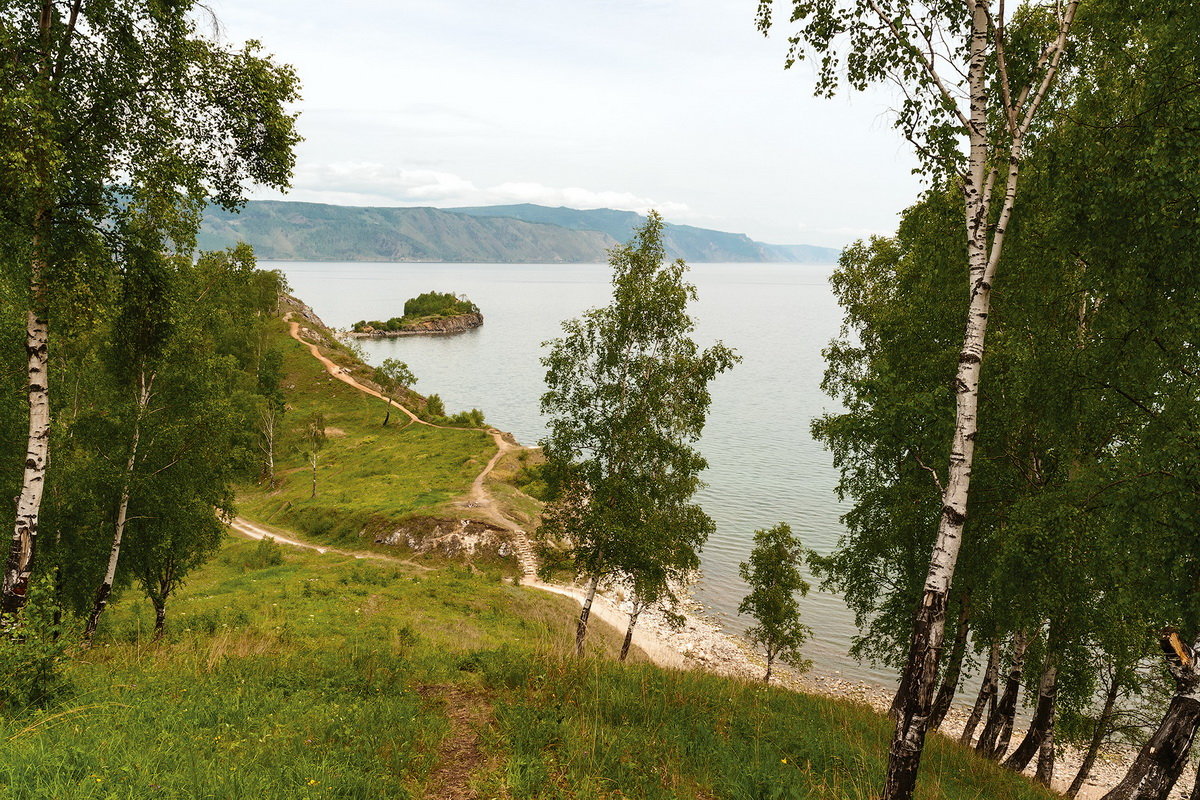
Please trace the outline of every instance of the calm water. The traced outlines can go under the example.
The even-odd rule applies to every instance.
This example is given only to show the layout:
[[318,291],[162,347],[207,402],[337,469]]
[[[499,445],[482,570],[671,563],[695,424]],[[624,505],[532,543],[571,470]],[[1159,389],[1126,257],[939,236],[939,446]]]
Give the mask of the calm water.
[[[715,382],[708,426],[699,446],[710,463],[700,501],[719,526],[703,552],[703,576],[696,595],[712,615],[731,629],[742,630],[748,623],[735,612],[745,588],[737,574],[739,562],[747,557],[753,531],[786,520],[809,547],[828,553],[841,534],[840,508],[832,491],[837,479],[828,454],[808,436],[810,419],[837,406],[818,389],[824,367],[821,352],[838,331],[841,315],[827,283],[832,266],[757,264],[694,264],[689,275],[698,287],[697,339],[705,344],[719,339],[736,349],[744,361]],[[384,319],[402,314],[404,300],[430,289],[465,294],[480,306],[487,322],[479,329],[458,335],[361,341],[370,362],[377,364],[389,356],[406,361],[418,378],[417,391],[441,394],[449,412],[480,407],[491,424],[514,433],[522,443],[535,445],[546,429],[537,407],[543,388],[542,342],[559,335],[561,321],[609,301],[607,265],[537,265],[329,263],[267,262],[265,266],[284,270],[295,293],[333,327],[347,327],[359,319]],[[853,662],[846,653],[854,629],[852,617],[838,597],[814,590],[803,602],[803,613],[815,636],[805,649],[818,672],[891,685],[892,675]]]

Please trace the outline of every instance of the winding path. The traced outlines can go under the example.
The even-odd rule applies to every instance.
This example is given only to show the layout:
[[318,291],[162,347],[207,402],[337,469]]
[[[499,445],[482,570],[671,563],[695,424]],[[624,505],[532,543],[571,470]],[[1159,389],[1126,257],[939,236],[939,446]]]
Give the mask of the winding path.
[[[540,590],[572,598],[582,604],[585,594],[582,589],[568,585],[546,583],[537,578],[537,559],[526,531],[505,515],[486,487],[486,479],[505,454],[521,448],[508,435],[492,427],[486,431],[493,438],[497,451],[473,481],[466,503],[489,522],[512,534],[514,547],[523,573],[522,583]],[[463,430],[477,430],[438,425],[421,419],[410,410],[389,397],[359,382],[343,368],[323,355],[317,345],[303,337],[301,324],[292,319],[293,311],[284,315],[291,337],[305,346],[331,376],[364,393],[382,400],[407,414],[414,423],[437,428]],[[321,546],[283,535],[238,516],[230,525],[237,533],[252,539],[273,538],[277,541],[296,547],[351,557],[404,563],[426,569],[430,568],[399,557],[376,553],[360,553]],[[686,659],[669,643],[643,628],[635,628],[633,643],[645,652],[652,662],[661,666],[680,668],[687,666]],[[620,631],[624,629],[628,616],[608,598],[598,595],[593,603],[591,615]]]

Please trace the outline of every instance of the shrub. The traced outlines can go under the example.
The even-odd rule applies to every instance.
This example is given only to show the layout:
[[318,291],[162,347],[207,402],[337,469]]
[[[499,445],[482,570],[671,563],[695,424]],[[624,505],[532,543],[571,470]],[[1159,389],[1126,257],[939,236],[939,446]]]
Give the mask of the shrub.
[[52,608],[34,598],[24,609],[12,634],[0,637],[0,673],[6,677],[0,684],[0,711],[11,713],[34,707],[44,707],[70,691],[71,687],[63,672],[68,656],[68,644],[74,637],[62,634],[61,625],[55,623]]
[[243,563],[247,569],[262,569],[282,565],[284,561],[281,549],[277,542],[270,536],[259,540],[257,545],[246,558]]

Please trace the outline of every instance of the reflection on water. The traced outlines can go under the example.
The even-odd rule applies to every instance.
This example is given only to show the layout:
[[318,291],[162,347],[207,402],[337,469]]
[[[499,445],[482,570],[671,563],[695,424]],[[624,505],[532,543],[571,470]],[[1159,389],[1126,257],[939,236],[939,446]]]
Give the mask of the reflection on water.
[[[822,350],[837,333],[841,317],[827,282],[833,267],[773,264],[693,264],[689,275],[698,287],[696,338],[703,344],[722,339],[743,357],[742,363],[715,381],[709,424],[699,446],[710,464],[699,500],[719,526],[703,552],[703,577],[696,594],[709,613],[734,630],[746,627],[735,611],[745,588],[738,575],[738,563],[747,557],[753,531],[786,520],[808,546],[823,553],[833,548],[841,532],[840,508],[832,492],[837,478],[827,453],[808,436],[811,418],[837,406],[818,389],[823,370]],[[535,444],[545,431],[537,406],[543,389],[542,342],[559,335],[561,321],[608,301],[607,265],[541,265],[322,263],[264,263],[284,271],[296,293],[331,326],[347,327],[358,319],[384,319],[401,314],[404,300],[431,289],[465,294],[480,306],[486,321],[483,327],[460,335],[361,341],[372,364],[392,356],[408,363],[418,377],[417,390],[441,395],[449,412],[480,407],[491,424],[514,433],[522,443]],[[803,601],[804,617],[815,633],[805,650],[819,672],[890,685],[893,676],[851,661],[846,652],[855,629],[850,614],[838,597],[815,590]]]

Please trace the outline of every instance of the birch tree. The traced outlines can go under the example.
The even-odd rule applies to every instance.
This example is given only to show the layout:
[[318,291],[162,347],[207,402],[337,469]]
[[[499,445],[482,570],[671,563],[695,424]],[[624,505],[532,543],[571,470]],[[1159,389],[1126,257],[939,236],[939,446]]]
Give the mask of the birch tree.
[[[577,622],[575,653],[582,655],[592,604],[601,580],[635,574],[646,558],[659,563],[680,556],[646,551],[641,536],[663,529],[653,521],[672,514],[685,515],[706,461],[692,446],[701,434],[710,402],[709,382],[736,362],[733,351],[719,343],[702,350],[691,337],[694,326],[687,304],[696,298],[695,288],[684,280],[684,261],[667,262],[662,240],[663,220],[653,211],[630,243],[610,251],[613,293],[610,304],[563,323],[564,337],[545,343],[551,349],[542,362],[547,369],[541,409],[549,418],[549,434],[542,442],[547,460],[544,472],[556,499],[548,506],[539,535],[546,542],[566,543],[573,570],[587,581],[587,593]],[[697,523],[674,532],[683,549],[694,554],[707,536],[707,528],[698,516]]]
[[[1042,109],[1067,47],[1079,1],[1022,5],[1032,18],[1050,18],[1049,37],[1032,57],[1015,43],[1003,3],[996,7],[988,0],[918,4],[905,0],[793,0],[790,17],[800,30],[793,36],[789,65],[814,53],[819,59],[818,93],[830,95],[837,89],[844,62],[848,85],[860,91],[873,82],[892,81],[905,93],[897,122],[932,172],[953,177],[961,188],[966,254],[965,274],[969,297],[964,333],[954,380],[957,402],[947,470],[941,485],[941,511],[923,596],[914,624],[909,660],[901,680],[899,710],[882,797],[891,800],[912,797],[933,702],[948,602],[966,519],[977,429],[979,390],[991,296],[1003,252],[1006,231],[1015,211],[1020,170],[1027,138]],[[772,27],[773,0],[761,0],[758,25],[765,32]]]
[[198,210],[208,199],[231,209],[237,206],[247,181],[285,187],[292,165],[293,117],[283,106],[296,98],[295,74],[262,55],[256,42],[236,49],[204,37],[197,31],[201,8],[193,2],[83,2],[79,0],[6,0],[0,4],[0,90],[7,101],[0,107],[0,216],[6,220],[6,234],[22,239],[26,285],[28,430],[21,489],[17,499],[14,528],[0,594],[0,615],[10,622],[24,604],[32,569],[48,459],[50,430],[49,375],[50,318],[56,265],[73,257],[117,216],[130,197],[175,192]]
[[751,589],[738,606],[738,613],[752,616],[758,623],[747,631],[748,639],[764,648],[767,662],[763,682],[769,684],[776,660],[804,667],[801,646],[811,635],[811,630],[800,621],[800,610],[795,595],[807,595],[809,586],[800,573],[800,565],[804,552],[801,542],[785,522],[770,528],[754,532],[754,546],[749,561],[740,563],[739,573]]

